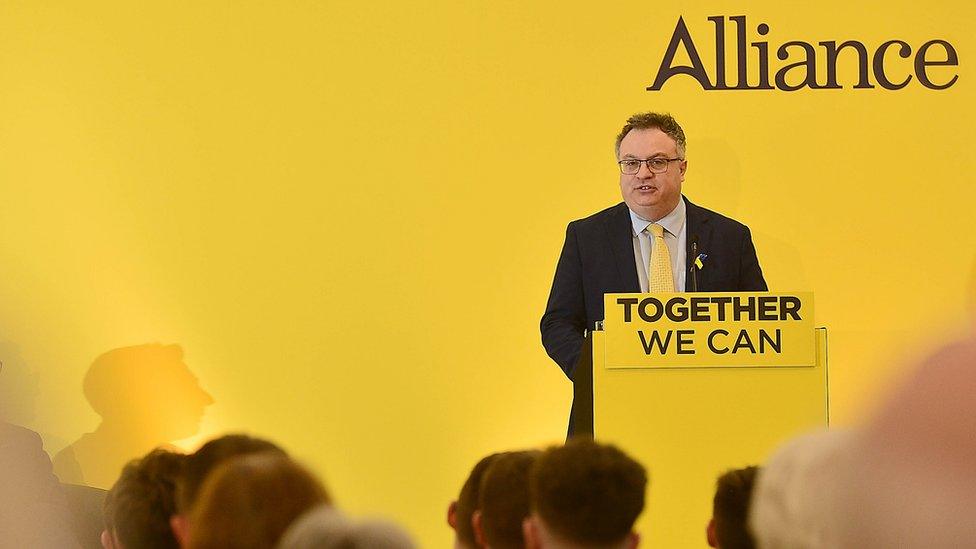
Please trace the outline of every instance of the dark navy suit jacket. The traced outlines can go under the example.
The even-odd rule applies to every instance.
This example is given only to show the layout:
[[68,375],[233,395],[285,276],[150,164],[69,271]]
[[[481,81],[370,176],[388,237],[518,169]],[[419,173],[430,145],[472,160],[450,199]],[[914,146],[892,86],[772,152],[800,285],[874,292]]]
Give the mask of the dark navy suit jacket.
[[[604,293],[640,293],[639,282],[634,254],[631,217],[626,203],[621,203],[589,217],[571,222],[567,228],[565,243],[558,262],[546,310],[541,320],[542,341],[547,353],[572,380],[584,340],[584,330],[592,330],[596,321],[604,320]],[[707,254],[703,268],[696,272],[698,291],[764,291],[768,289],[762,273],[748,227],[734,220],[693,204],[682,196],[686,204],[686,266],[693,266],[692,245],[697,241],[697,252]],[[691,291],[692,277],[689,273],[686,277],[686,291]]]

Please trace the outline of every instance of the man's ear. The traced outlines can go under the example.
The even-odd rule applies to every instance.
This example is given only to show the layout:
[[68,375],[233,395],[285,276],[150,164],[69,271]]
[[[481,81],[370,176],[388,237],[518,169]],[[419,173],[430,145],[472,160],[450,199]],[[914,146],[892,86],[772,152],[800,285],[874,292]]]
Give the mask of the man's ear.
[[114,542],[114,537],[109,530],[106,529],[101,532],[100,539],[101,544],[104,549],[117,549]]
[[707,542],[710,547],[714,548],[718,548],[718,543],[716,533],[716,527],[714,518],[711,518],[707,526],[706,531]]
[[634,531],[631,531],[627,537],[627,545],[628,549],[634,549],[639,546],[640,540],[640,534]]
[[476,510],[472,516],[472,525],[474,532],[476,543],[483,548],[488,546],[482,529],[482,515],[481,510]]
[[170,517],[170,526],[175,536],[181,547],[187,547],[189,539],[190,529],[188,520],[186,516],[181,514],[177,514]]
[[523,537],[525,543],[526,549],[542,549],[542,545],[539,536],[538,532],[536,529],[536,524],[531,515],[523,519],[522,525]]
[[450,527],[455,530],[457,529],[457,500],[451,502],[448,508],[447,513],[447,521]]

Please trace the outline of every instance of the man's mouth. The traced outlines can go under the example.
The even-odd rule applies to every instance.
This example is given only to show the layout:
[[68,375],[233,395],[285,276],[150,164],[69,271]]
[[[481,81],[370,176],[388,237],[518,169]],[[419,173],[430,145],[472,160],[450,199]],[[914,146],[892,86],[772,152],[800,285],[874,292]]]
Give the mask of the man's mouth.
[[655,189],[655,187],[648,185],[641,185],[643,186],[639,186],[635,189],[642,191],[649,191],[653,189]]

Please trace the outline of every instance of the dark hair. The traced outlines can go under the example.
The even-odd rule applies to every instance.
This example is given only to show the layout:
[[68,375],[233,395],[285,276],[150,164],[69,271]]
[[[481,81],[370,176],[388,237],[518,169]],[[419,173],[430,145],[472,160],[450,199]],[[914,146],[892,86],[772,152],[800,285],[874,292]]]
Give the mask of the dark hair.
[[498,549],[521,548],[525,546],[522,530],[522,522],[530,513],[530,505],[528,481],[531,467],[541,453],[537,451],[519,451],[503,453],[493,460],[482,477],[479,499],[479,508],[481,512],[481,525],[487,546]]
[[332,503],[325,488],[313,474],[279,451],[247,455],[224,461],[207,478],[190,512],[192,526],[187,547],[194,549],[226,548],[253,549],[274,547],[294,520],[316,506]]
[[103,512],[107,530],[125,547],[155,549],[180,548],[171,529],[169,519],[175,512],[175,497],[176,485],[186,456],[162,449],[156,449],[140,459],[130,461],[123,469],[119,478],[108,492],[104,503]]
[[462,487],[457,501],[456,510],[457,519],[455,529],[457,537],[463,544],[472,547],[477,546],[472,524],[472,515],[479,507],[479,501],[481,482],[484,474],[495,458],[501,455],[496,453],[482,458],[474,467]]
[[615,447],[580,438],[571,440],[563,446],[547,449],[537,460],[530,475],[530,492],[533,511],[556,536],[582,545],[594,545],[619,543],[631,532],[634,522],[643,509],[647,479],[644,467]]
[[749,507],[754,484],[759,468],[754,465],[746,468],[730,470],[719,477],[713,502],[713,517],[715,525],[715,533],[719,546],[723,549],[751,549],[755,548],[755,542],[748,526]]
[[177,511],[182,514],[189,511],[196,499],[202,485],[211,471],[224,461],[234,457],[263,452],[275,452],[281,455],[287,455],[282,449],[270,441],[241,434],[230,434],[209,441],[192,454],[187,456],[184,466],[184,470],[177,489]]
[[677,153],[679,157],[684,158],[686,151],[686,140],[685,135],[681,127],[675,119],[668,113],[645,112],[635,114],[627,119],[626,123],[617,137],[615,143],[615,151],[619,157],[620,144],[626,135],[633,130],[658,129],[673,139],[676,143]]

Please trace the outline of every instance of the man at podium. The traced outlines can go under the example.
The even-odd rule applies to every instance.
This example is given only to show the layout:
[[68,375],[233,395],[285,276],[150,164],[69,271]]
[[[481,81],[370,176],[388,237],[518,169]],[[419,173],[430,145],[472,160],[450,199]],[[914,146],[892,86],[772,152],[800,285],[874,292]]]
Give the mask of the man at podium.
[[547,353],[571,379],[584,341],[585,332],[604,319],[604,293],[692,291],[763,291],[767,289],[748,227],[723,215],[695,205],[682,196],[681,189],[688,163],[685,155],[686,141],[683,130],[671,115],[650,112],[631,115],[617,137],[615,145],[620,174],[621,203],[568,225],[565,242],[557,265],[546,310],[541,321],[542,340]]

